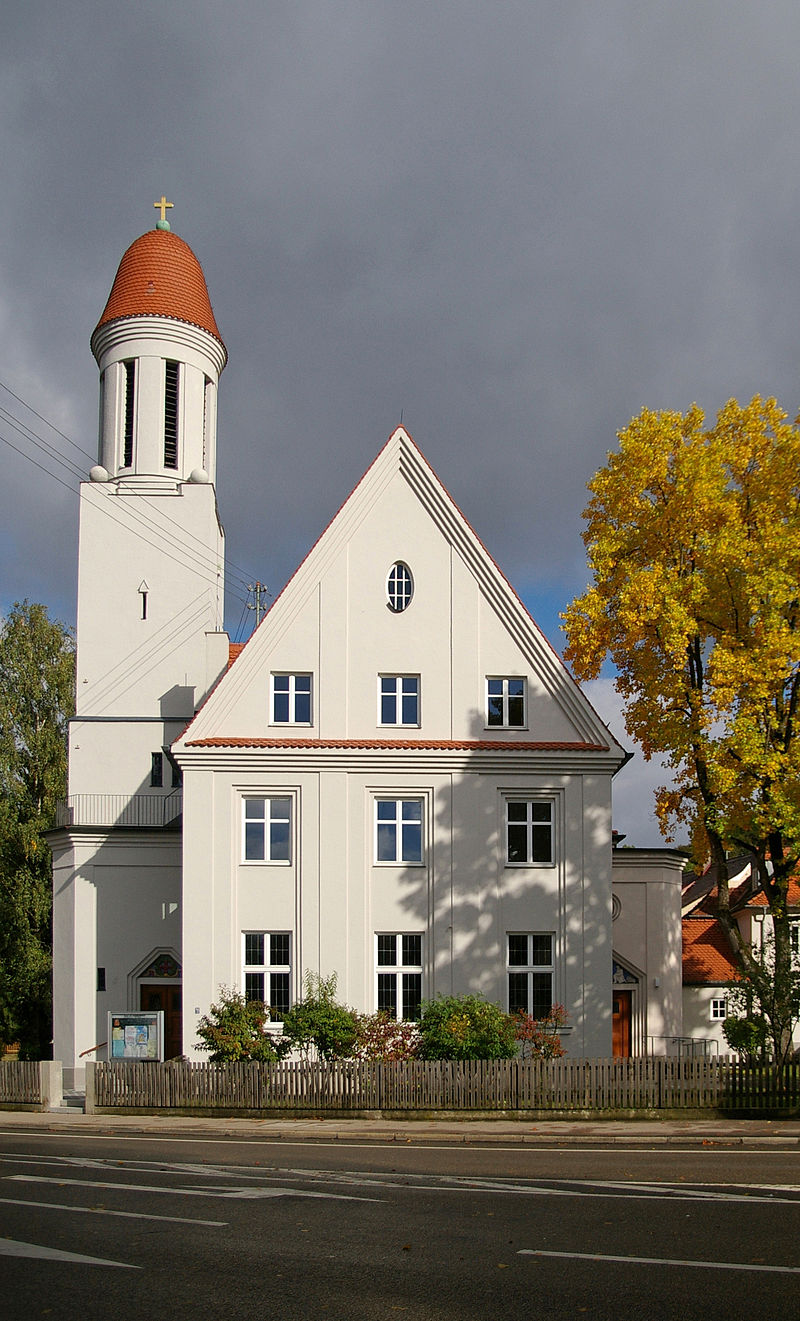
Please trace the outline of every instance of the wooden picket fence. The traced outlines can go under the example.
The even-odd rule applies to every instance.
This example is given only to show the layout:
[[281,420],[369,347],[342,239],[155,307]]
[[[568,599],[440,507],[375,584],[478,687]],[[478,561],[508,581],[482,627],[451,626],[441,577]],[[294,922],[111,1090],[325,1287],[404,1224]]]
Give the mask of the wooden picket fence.
[[800,1065],[794,1063],[779,1071],[749,1067],[733,1059],[643,1057],[635,1059],[507,1061],[420,1061],[384,1062],[343,1060],[331,1062],[283,1061],[271,1064],[247,1062],[220,1064],[173,1061],[165,1063],[114,1061],[89,1066],[87,1081],[87,1110],[160,1110],[206,1112],[312,1113],[345,1112],[527,1112],[704,1110],[789,1113],[800,1110]]
[[62,1071],[60,1061],[36,1061],[2,1060],[0,1064],[0,1109],[22,1109],[43,1111],[61,1104],[62,1094]]
[[41,1088],[39,1064],[34,1061],[9,1060],[0,1063],[0,1104],[17,1104],[29,1106],[37,1105],[41,1099]]

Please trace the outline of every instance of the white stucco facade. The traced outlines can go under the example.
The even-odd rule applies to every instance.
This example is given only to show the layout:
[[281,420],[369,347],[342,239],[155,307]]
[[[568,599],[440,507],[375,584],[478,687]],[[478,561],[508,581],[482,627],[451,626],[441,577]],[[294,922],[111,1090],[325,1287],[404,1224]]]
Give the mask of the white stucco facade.
[[[279,1013],[301,993],[304,973],[337,974],[339,996],[359,1010],[415,1015],[420,997],[476,991],[508,1008],[566,1007],[564,1043],[572,1055],[608,1056],[612,1048],[613,978],[624,967],[638,986],[630,1047],[643,1052],[651,1038],[680,1029],[679,923],[671,929],[678,868],[674,856],[642,855],[614,870],[622,911],[612,930],[611,781],[624,756],[408,434],[398,427],[232,664],[222,627],[224,538],[215,500],[217,385],[226,358],[195,257],[181,242],[148,235],[129,248],[92,344],[101,374],[99,463],[81,489],[77,647],[77,714],[70,727],[69,795],[61,828],[53,833],[55,1052],[78,1082],[84,1058],[103,1058],[107,1013],[137,1008],[159,987],[178,1020],[173,1047],[196,1056],[197,1023],[224,985],[263,995]],[[181,280],[186,268],[194,285],[184,307]]]

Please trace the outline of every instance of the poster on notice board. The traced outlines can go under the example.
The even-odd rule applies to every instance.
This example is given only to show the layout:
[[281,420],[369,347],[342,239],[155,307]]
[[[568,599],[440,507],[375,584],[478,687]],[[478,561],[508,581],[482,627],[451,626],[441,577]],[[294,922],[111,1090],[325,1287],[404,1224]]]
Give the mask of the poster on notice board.
[[161,1061],[164,1057],[164,1011],[142,1011],[115,1014],[109,1013],[108,1023],[109,1060],[140,1060]]

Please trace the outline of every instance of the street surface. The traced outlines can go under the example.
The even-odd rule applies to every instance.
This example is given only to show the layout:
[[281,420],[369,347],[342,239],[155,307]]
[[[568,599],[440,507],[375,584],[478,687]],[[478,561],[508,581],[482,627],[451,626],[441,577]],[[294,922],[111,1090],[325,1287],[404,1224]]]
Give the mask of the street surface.
[[59,1133],[6,1127],[0,1114],[0,1314],[8,1321],[49,1317],[133,1321],[155,1314],[169,1317],[278,1318],[282,1321],[403,1316],[429,1321],[592,1317],[612,1321],[718,1320],[754,1315],[762,1321],[786,1321],[800,1313],[800,1150],[797,1140],[732,1145],[717,1139],[703,1144],[543,1140],[540,1146],[514,1141],[369,1140],[360,1134],[332,1141],[203,1134],[103,1132],[101,1118],[92,1130]]

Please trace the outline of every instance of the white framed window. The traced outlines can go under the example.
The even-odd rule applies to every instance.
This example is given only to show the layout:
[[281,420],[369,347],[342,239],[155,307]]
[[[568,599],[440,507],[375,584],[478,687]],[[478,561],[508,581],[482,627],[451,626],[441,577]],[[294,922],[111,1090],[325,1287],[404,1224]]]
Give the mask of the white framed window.
[[423,799],[376,798],[375,803],[375,863],[394,864],[421,864],[423,860]]
[[415,1021],[419,1019],[422,996],[422,935],[418,933],[376,933],[376,1005],[378,1012],[383,1012],[395,1019]]
[[271,676],[271,724],[293,724],[312,725],[312,674],[276,673]]
[[420,726],[420,675],[380,675],[379,680],[379,724],[389,726]]
[[710,1017],[711,1021],[719,1021],[724,1020],[727,1016],[727,997],[714,997],[710,1003]]
[[486,683],[486,727],[507,728],[523,728],[527,725],[526,712],[526,680],[522,677],[497,677],[487,676]]
[[508,1010],[511,1014],[521,1011],[539,1019],[547,1015],[553,1005],[554,937],[552,933],[540,932],[507,932],[507,970]]
[[248,1001],[262,1001],[269,1006],[271,1022],[282,1022],[291,1005],[291,937],[289,932],[261,932],[249,931],[242,933],[242,959],[244,994]]
[[547,800],[507,798],[505,805],[505,853],[506,865],[553,865],[554,859],[553,802]]
[[414,587],[412,574],[408,566],[403,562],[398,561],[392,565],[387,576],[387,584],[386,588],[388,605],[393,612],[399,613],[405,610],[412,600]]
[[291,800],[288,796],[280,797],[245,797],[242,801],[242,858],[244,862],[279,863],[289,863],[291,859]]

